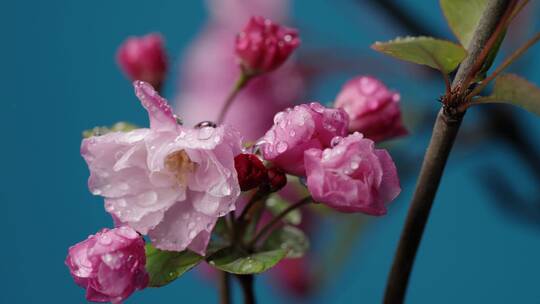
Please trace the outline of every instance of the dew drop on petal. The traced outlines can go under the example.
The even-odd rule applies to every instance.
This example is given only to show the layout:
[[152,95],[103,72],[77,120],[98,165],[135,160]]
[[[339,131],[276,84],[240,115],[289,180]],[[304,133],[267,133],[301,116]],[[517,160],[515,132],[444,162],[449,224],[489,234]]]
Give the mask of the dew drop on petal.
[[276,146],[276,151],[279,153],[284,153],[288,148],[288,147],[287,143],[280,141],[282,142],[278,142]]

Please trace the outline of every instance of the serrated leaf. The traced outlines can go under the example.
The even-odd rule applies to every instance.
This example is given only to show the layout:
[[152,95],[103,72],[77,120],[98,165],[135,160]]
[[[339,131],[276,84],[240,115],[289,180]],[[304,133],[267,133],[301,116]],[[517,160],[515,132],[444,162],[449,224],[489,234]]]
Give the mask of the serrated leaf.
[[429,37],[419,36],[421,37],[411,37],[399,38],[386,42],[377,42],[371,47],[380,52],[402,60],[424,65],[441,70],[445,73],[449,73],[453,71],[466,56],[467,53],[463,47],[450,41],[442,40]]
[[488,0],[440,0],[440,5],[449,26],[460,42],[465,48],[468,48],[469,43],[476,28],[483,12],[488,4]]
[[474,101],[484,103],[509,103],[523,108],[540,116],[540,88],[534,84],[519,76],[514,74],[505,74],[496,78],[492,94],[489,96],[478,98]]
[[[277,194],[273,194],[266,200],[266,205],[269,211],[274,215],[278,215],[283,211],[291,205]],[[283,219],[284,222],[294,225],[297,225],[301,223],[302,217],[301,213],[299,209],[295,209],[285,215]]]
[[237,274],[255,274],[263,272],[275,266],[279,261],[285,257],[286,251],[280,248],[272,250],[263,251],[250,254],[242,252],[238,249],[232,247],[228,247],[217,252],[207,259],[210,265],[225,272]]
[[186,251],[178,252],[161,250],[154,247],[150,244],[146,244],[145,251],[146,249],[146,269],[149,274],[150,279],[149,284],[150,287],[160,287],[168,284],[201,262],[202,257],[190,251]]
[[128,132],[138,128],[137,126],[126,122],[117,122],[117,123],[110,127],[102,126],[98,126],[88,130],[84,130],[83,133],[83,138],[86,138],[94,136],[98,136],[106,134],[112,132]]
[[286,250],[287,254],[286,255],[287,258],[298,258],[302,257],[309,248],[310,244],[308,239],[302,230],[292,226],[285,226],[272,232],[268,238],[265,241],[262,248],[271,249],[280,248]]

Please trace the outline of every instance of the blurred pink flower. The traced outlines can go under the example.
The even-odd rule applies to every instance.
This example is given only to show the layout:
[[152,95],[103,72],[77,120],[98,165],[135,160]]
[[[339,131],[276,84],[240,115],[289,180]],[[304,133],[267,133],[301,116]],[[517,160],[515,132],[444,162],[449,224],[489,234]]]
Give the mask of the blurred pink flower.
[[104,229],[85,240],[69,248],[68,255],[65,261],[76,283],[87,290],[86,297],[88,301],[120,303],[128,297],[136,290],[144,289],[148,283],[148,275],[145,269],[146,260],[144,240],[131,228],[124,226],[112,230]]
[[212,20],[222,26],[226,26],[231,28],[235,31],[239,30],[241,26],[243,26],[251,16],[262,15],[270,19],[278,22],[282,22],[286,21],[288,15],[290,0],[206,0],[211,16]]
[[283,26],[263,17],[257,16],[251,18],[241,32],[237,35],[235,49],[243,70],[248,74],[257,74],[266,73],[274,70],[283,64],[300,44],[297,31]]
[[265,135],[260,142],[260,148],[265,159],[270,161],[287,172],[294,175],[305,176],[304,161],[304,152],[312,148],[323,149],[330,146],[331,140],[336,136],[345,136],[347,132],[349,117],[343,110],[337,109],[327,108],[318,103],[311,103],[309,104],[304,104],[290,108],[276,114],[274,118],[274,124],[271,128]]
[[276,266],[272,274],[276,279],[277,283],[284,289],[295,296],[303,297],[307,296],[311,293],[314,286],[313,277],[311,272],[312,266],[306,256],[301,258],[291,259],[284,259]]
[[167,68],[167,58],[163,40],[160,34],[154,33],[139,37],[128,37],[119,48],[116,56],[118,64],[129,79],[133,80],[141,80],[149,83],[154,87],[159,88],[164,80]]
[[[184,58],[183,68],[181,78],[181,88],[176,100],[177,104],[176,111],[188,125],[203,120],[215,120],[218,116],[226,97],[233,87],[240,74],[237,58],[234,53],[234,38],[237,33],[226,27],[222,28],[214,24],[206,28],[206,29],[193,44]],[[303,90],[303,82],[300,73],[291,61],[272,73],[255,78],[238,94],[227,115],[225,121],[238,129],[246,140],[257,141],[272,124],[272,118],[275,113],[293,104],[296,99],[301,97]]]
[[234,156],[240,153],[241,145],[239,134],[233,129],[225,125],[216,128],[209,126],[198,128],[185,128],[178,125],[166,100],[159,96],[149,84],[138,81],[134,83],[136,94],[148,112],[150,119],[150,129],[137,129],[130,132],[114,132],[86,139],[82,141],[81,153],[90,168],[89,187],[93,194],[103,196],[105,200],[105,208],[117,221],[130,226],[143,234],[148,234],[155,247],[166,250],[181,251],[187,248],[200,254],[204,254],[213,228],[218,218],[235,209],[235,202],[240,192],[234,165]]
[[398,93],[388,90],[384,84],[375,78],[367,76],[360,76],[349,81],[345,84],[335,100],[335,107],[344,109],[350,116],[349,131],[353,132],[357,131],[364,134],[366,137],[378,142],[400,136],[406,135],[407,131],[403,125],[399,103],[400,97]]
[[307,175],[307,186],[315,201],[325,204],[341,212],[361,212],[372,215],[382,215],[386,213],[385,205],[395,199],[401,190],[396,168],[387,150],[375,149],[373,141],[356,132],[344,138],[336,137],[333,141],[333,147],[325,149],[310,149],[305,152],[305,163]]

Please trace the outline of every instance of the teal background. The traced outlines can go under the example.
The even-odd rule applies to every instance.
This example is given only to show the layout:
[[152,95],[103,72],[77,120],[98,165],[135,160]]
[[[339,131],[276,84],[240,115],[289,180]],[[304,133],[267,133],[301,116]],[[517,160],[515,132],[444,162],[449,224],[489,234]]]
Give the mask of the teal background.
[[[205,22],[206,12],[201,1],[26,1],[3,1],[0,13],[0,29],[3,43],[0,49],[1,129],[0,170],[0,227],[3,234],[0,256],[0,303],[84,303],[84,291],[75,285],[63,263],[68,247],[112,223],[99,198],[91,196],[86,187],[87,169],[79,153],[81,131],[97,125],[107,125],[123,119],[144,126],[147,116],[137,104],[130,84],[118,71],[114,61],[114,54],[119,43],[128,35],[159,31],[166,37],[168,50],[174,58],[184,50]],[[540,270],[540,226],[538,220],[526,221],[492,204],[494,197],[479,181],[479,173],[503,174],[522,196],[540,203],[539,185],[529,167],[505,144],[498,140],[481,141],[481,135],[472,141],[461,140],[451,158],[418,255],[409,290],[408,303],[540,303],[538,286]],[[436,76],[417,76],[410,66],[376,54],[367,47],[375,40],[386,40],[407,33],[379,11],[362,1],[342,0],[295,0],[293,11],[294,22],[301,30],[305,48],[346,49],[352,58],[368,56],[365,70],[347,71],[323,78],[310,93],[310,99],[331,100],[347,78],[360,73],[373,73],[401,92],[404,105],[409,112],[434,110],[439,106],[435,99],[443,92],[442,81]],[[310,303],[379,303],[414,185],[414,177],[403,180],[403,192],[391,208],[388,216],[372,220],[362,237],[354,244],[350,259]],[[213,285],[193,271],[168,286],[136,293],[127,303],[216,303],[218,298]],[[436,1],[394,1],[440,34],[452,40]],[[411,136],[394,144],[397,148],[415,152],[414,171],[429,140],[427,129],[418,132],[413,128]],[[520,74],[540,85],[540,49],[537,45],[518,64]],[[284,297],[264,278],[257,280],[257,293],[261,303],[294,302],[299,300]],[[529,133],[526,137],[538,147],[540,120],[531,114],[508,107],[507,111],[515,111]],[[165,92],[166,97],[173,97],[178,60],[174,60]],[[472,109],[466,118],[466,126],[473,126],[481,118],[477,109]],[[523,37],[529,36],[540,29],[539,19],[535,16]],[[538,5],[526,8],[531,15],[538,16]],[[327,231],[333,228],[330,220],[321,230]]]

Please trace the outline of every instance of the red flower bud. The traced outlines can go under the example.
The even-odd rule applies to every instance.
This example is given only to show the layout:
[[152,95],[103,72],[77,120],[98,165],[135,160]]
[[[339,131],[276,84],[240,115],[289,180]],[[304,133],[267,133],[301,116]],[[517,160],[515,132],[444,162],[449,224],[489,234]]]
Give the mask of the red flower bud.
[[243,69],[249,74],[254,74],[272,71],[284,63],[293,51],[299,46],[300,42],[298,36],[298,32],[294,29],[287,28],[275,23],[268,19],[258,16],[250,19],[243,31],[238,34],[236,41],[236,55],[240,58]]
[[283,188],[287,183],[287,178],[285,172],[280,169],[276,167],[272,167],[267,170],[269,172],[267,173],[269,185],[272,192],[276,192]]
[[161,35],[153,33],[140,37],[130,37],[122,43],[117,52],[117,63],[129,79],[133,81],[138,80],[144,81],[150,83],[154,88],[159,88],[164,80],[167,68],[167,64],[166,53],[164,49],[164,44]]
[[257,187],[266,180],[267,176],[267,170],[263,163],[256,155],[252,154],[239,154],[234,158],[235,163],[235,167],[238,175],[239,184],[242,191],[247,191]]

